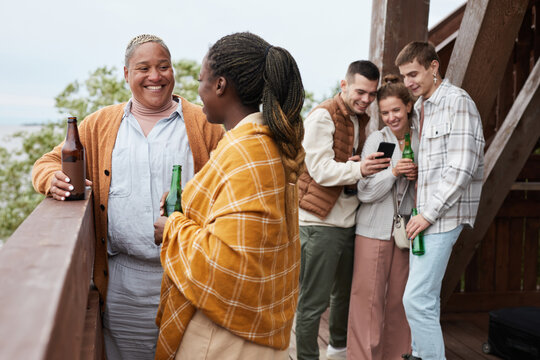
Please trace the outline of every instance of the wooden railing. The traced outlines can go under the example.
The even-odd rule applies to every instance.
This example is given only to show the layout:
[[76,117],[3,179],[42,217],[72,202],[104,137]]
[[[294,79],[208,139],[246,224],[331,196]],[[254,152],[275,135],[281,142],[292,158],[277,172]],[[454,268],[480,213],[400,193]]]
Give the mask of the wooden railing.
[[0,252],[0,359],[101,359],[103,354],[102,334],[97,291],[91,288],[91,280],[94,252],[94,225],[91,199],[82,201],[62,202],[47,198],[39,205],[8,240]]

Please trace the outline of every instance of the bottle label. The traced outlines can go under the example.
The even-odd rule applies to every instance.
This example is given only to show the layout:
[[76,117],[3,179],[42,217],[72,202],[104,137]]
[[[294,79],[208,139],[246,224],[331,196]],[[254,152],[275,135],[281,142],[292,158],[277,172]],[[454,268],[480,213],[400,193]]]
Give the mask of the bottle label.
[[85,181],[86,177],[85,170],[85,162],[81,159],[75,161],[63,160],[62,167],[62,172],[66,174],[69,177],[71,185],[73,185],[74,189],[70,191],[69,199],[84,199],[85,189]]

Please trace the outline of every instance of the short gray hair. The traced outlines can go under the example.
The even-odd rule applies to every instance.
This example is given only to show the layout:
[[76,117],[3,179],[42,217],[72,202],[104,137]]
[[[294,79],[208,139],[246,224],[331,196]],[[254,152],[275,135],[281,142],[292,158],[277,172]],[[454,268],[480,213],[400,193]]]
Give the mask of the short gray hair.
[[150,42],[154,42],[160,45],[165,49],[169,56],[170,60],[171,56],[170,52],[167,46],[162,39],[154,35],[148,34],[142,34],[133,38],[128,44],[126,48],[125,55],[125,66],[128,67],[129,60],[130,60],[135,50],[142,44]]

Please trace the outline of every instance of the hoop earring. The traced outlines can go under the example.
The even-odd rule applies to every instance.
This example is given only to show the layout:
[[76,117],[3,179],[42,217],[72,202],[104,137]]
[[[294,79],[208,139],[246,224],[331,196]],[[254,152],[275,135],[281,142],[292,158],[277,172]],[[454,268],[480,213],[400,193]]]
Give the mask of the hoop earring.
[[433,73],[433,80],[435,86],[437,83],[437,78],[435,73]]

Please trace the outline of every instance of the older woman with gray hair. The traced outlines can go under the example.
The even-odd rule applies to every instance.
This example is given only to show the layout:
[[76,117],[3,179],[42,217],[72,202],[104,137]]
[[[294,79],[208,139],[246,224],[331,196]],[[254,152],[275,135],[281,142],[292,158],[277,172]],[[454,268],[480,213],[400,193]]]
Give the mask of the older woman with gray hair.
[[[105,107],[90,115],[80,123],[79,130],[81,141],[86,150],[87,182],[93,189],[96,249],[93,278],[100,295],[103,313],[103,324],[107,359],[153,359],[158,333],[155,319],[159,301],[161,280],[163,272],[160,262],[160,246],[154,243],[154,223],[160,214],[160,200],[163,193],[169,189],[173,165],[182,165],[182,183],[187,183],[204,165],[223,134],[222,126],[208,123],[200,107],[172,94],[175,82],[169,49],[159,37],[145,34],[133,38],[126,47],[124,75],[133,96],[128,102]],[[62,143],[34,163],[33,183],[36,190],[63,202],[73,187],[69,179],[61,170],[61,149]]]

